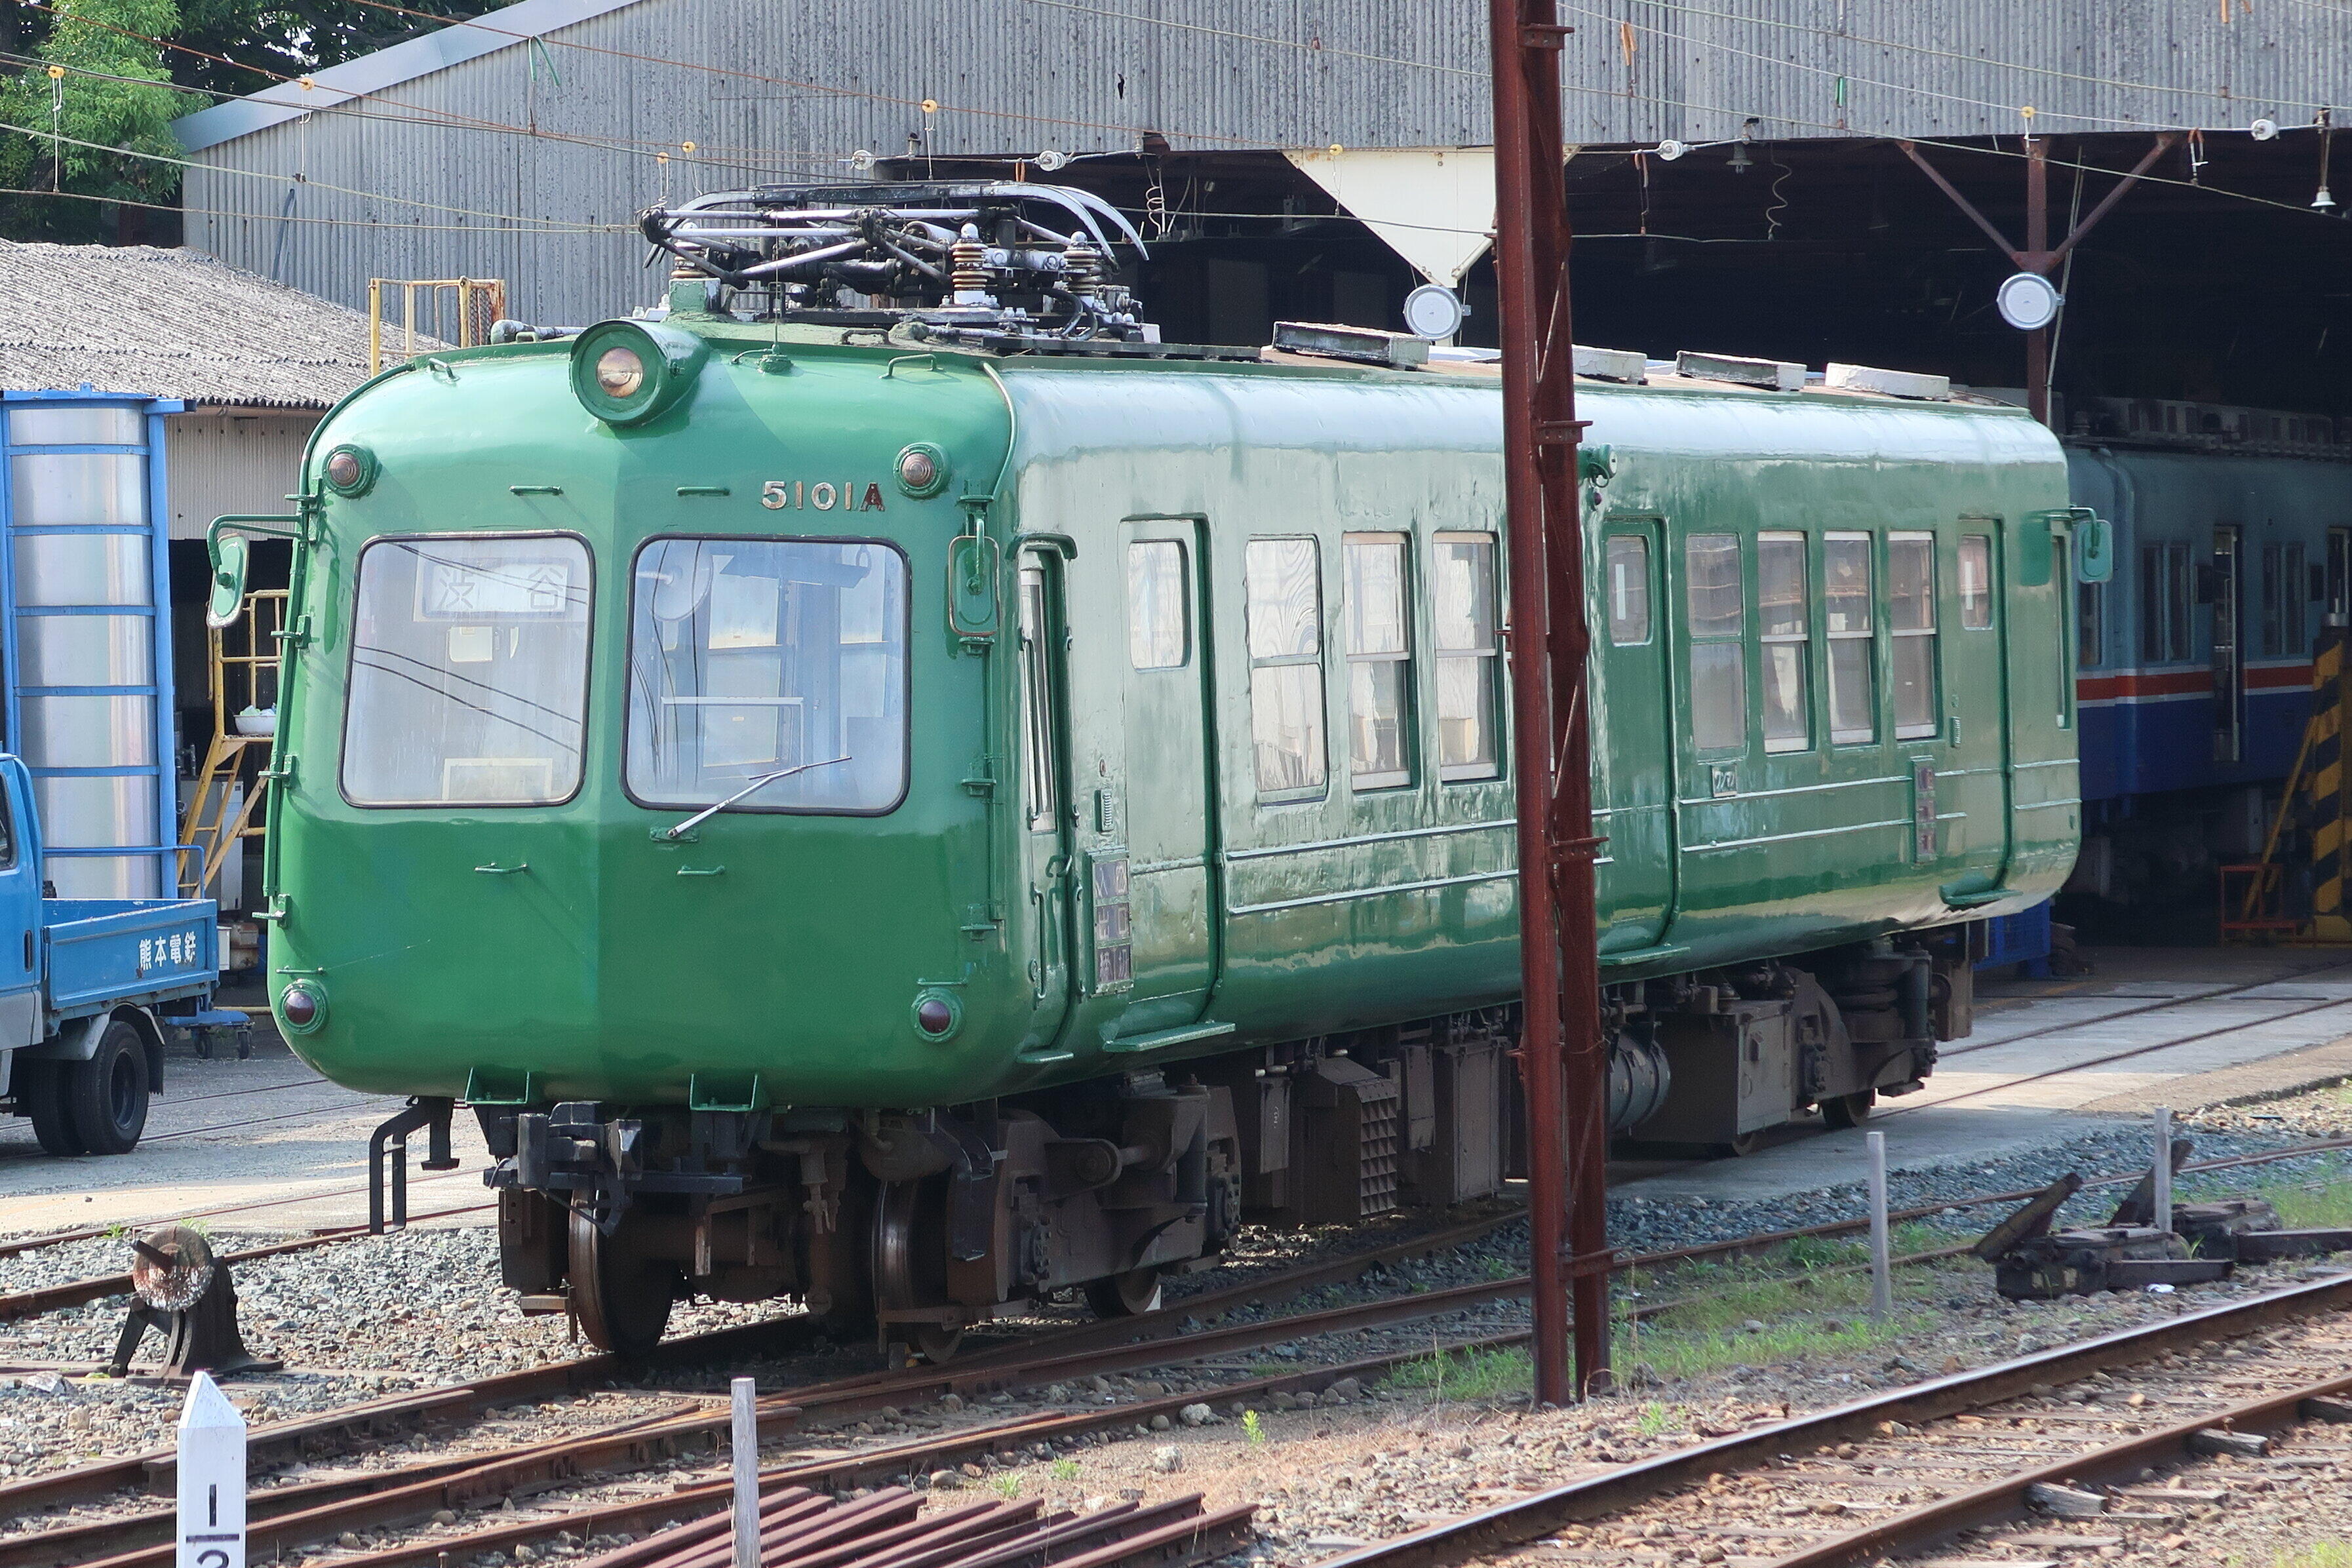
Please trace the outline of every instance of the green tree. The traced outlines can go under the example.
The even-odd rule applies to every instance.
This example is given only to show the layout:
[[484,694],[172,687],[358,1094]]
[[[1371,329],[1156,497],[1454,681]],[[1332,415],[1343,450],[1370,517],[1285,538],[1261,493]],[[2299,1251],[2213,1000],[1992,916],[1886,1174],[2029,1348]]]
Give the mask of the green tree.
[[[129,154],[179,155],[169,121],[226,98],[255,92],[498,8],[502,0],[0,0],[0,121],[26,132],[0,132],[0,187],[36,194],[0,194],[0,237],[176,244],[180,226],[170,208],[181,184],[176,165]],[[101,150],[72,146],[73,140],[99,144]]]
[[182,152],[168,122],[201,102],[172,83],[156,39],[176,29],[181,19],[174,0],[56,0],[51,27],[14,77],[0,85],[0,122],[16,129],[0,132],[0,184],[14,190],[71,193],[48,198],[10,195],[0,226],[18,237],[89,238],[110,222],[121,233],[129,228],[117,215],[171,201],[180,184],[173,160]]

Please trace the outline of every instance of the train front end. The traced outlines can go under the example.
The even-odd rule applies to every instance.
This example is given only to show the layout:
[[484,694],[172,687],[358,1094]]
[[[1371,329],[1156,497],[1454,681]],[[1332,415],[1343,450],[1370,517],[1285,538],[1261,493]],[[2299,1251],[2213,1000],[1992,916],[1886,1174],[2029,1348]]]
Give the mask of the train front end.
[[[276,1016],[296,1053],[342,1085],[416,1098],[427,1123],[471,1107],[496,1160],[506,1281],[613,1350],[648,1349],[677,1295],[789,1296],[864,1322],[896,1307],[936,1350],[961,1320],[942,1310],[946,1173],[971,1163],[919,1109],[980,1100],[1051,1077],[1034,1047],[1055,1020],[1029,980],[1004,887],[1013,828],[999,797],[1008,613],[994,496],[1012,445],[1010,404],[980,354],[924,347],[975,313],[949,300],[929,319],[887,306],[893,259],[858,272],[824,237],[839,220],[761,192],[671,214],[660,238],[688,258],[663,310],[571,333],[430,354],[375,378],[329,416],[308,454],[296,540],[266,879]],[[969,220],[1010,221],[949,193],[892,239],[981,276]],[[747,248],[730,237],[781,207],[786,216]],[[1066,241],[1083,280],[1098,229]]]

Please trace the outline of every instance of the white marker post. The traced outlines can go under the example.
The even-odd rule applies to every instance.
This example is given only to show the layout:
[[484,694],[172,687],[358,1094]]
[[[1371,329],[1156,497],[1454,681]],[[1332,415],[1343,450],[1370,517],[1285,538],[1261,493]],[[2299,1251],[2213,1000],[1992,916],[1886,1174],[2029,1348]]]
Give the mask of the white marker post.
[[761,1554],[758,1475],[758,1445],[755,1379],[741,1376],[731,1382],[732,1408],[731,1446],[733,1491],[733,1568],[759,1568]]
[[2172,1113],[2168,1108],[2158,1108],[2155,1113],[2156,1131],[2156,1153],[2153,1167],[2153,1224],[2160,1232],[2173,1229],[2172,1170]]
[[1888,1214],[1888,1194],[1884,1132],[1873,1131],[1866,1134],[1869,1161],[1870,1239],[1872,1282],[1872,1316],[1882,1319],[1892,1312],[1891,1271]]
[[243,1418],[206,1373],[197,1372],[190,1387],[177,1431],[177,1568],[245,1568],[247,1554],[247,1429]]

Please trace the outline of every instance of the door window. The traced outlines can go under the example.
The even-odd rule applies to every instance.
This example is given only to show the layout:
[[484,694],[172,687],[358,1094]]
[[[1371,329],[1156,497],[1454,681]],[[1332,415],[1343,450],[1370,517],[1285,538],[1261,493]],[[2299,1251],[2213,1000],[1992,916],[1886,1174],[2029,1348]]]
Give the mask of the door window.
[[1876,739],[1874,563],[1872,536],[1862,533],[1830,533],[1824,539],[1824,597],[1832,741],[1838,744],[1869,743]]
[[587,547],[575,538],[553,535],[480,535],[453,538],[378,540],[367,546],[359,562],[341,780],[344,794],[354,805],[549,805],[570,799],[581,784],[590,630],[591,567]]
[[1744,626],[1744,590],[1738,538],[1728,534],[1690,535],[1685,543],[1686,590],[1691,646],[1691,706],[1695,744],[1702,752],[1744,751],[1747,742]]
[[1441,778],[1447,781],[1488,779],[1500,774],[1498,706],[1501,683],[1498,629],[1496,540],[1492,534],[1447,532],[1435,535],[1432,595],[1434,611],[1435,676],[1439,722]]
[[1607,604],[1610,637],[1613,646],[1646,645],[1651,638],[1650,546],[1646,536],[1622,533],[1607,536],[1605,563]]
[[1934,537],[1925,533],[1896,533],[1888,537],[1889,601],[1895,729],[1898,739],[1934,736],[1939,729],[1937,707],[1937,616]]
[[1411,706],[1410,615],[1407,584],[1409,539],[1403,534],[1358,534],[1344,540],[1346,658],[1348,662],[1351,781],[1359,788],[1397,787],[1412,783],[1408,744]]
[[1991,549],[1990,536],[1984,534],[1963,534],[1958,550],[1958,595],[1962,628],[1969,630],[1990,629],[1992,624]]
[[1131,664],[1138,671],[1181,668],[1189,659],[1189,605],[1183,545],[1177,541],[1162,540],[1130,542],[1128,553],[1128,605]]
[[1052,742],[1054,717],[1050,657],[1045,643],[1048,611],[1043,571],[1024,567],[1020,575],[1019,619],[1023,709],[1024,790],[1028,823],[1033,831],[1053,831],[1056,826],[1059,790]]
[[1245,551],[1246,616],[1251,668],[1252,729],[1257,785],[1261,796],[1295,796],[1322,789],[1327,779],[1318,546],[1312,537],[1251,540]]
[[1800,533],[1768,533],[1758,536],[1759,619],[1762,647],[1764,742],[1768,753],[1807,750],[1811,740],[1808,675],[1810,661],[1810,585],[1807,540]]
[[2147,544],[2141,551],[2141,656],[2143,663],[2181,662],[2189,658],[2190,581],[2187,543]]

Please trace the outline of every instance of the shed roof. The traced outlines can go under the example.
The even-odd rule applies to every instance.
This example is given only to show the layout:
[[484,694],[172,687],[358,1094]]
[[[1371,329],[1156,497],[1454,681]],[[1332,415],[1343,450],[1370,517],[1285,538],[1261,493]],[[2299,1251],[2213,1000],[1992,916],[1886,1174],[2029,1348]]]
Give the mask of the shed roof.
[[460,22],[317,72],[299,82],[281,83],[244,98],[227,100],[173,121],[173,129],[187,150],[199,151],[299,116],[408,82],[465,61],[539,37],[584,20],[635,4],[638,0],[519,0],[478,18]]
[[70,390],[88,384],[105,391],[195,403],[325,409],[368,375],[367,318],[361,313],[187,249],[0,242],[0,386],[11,391]]

